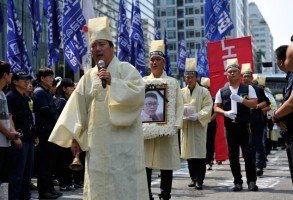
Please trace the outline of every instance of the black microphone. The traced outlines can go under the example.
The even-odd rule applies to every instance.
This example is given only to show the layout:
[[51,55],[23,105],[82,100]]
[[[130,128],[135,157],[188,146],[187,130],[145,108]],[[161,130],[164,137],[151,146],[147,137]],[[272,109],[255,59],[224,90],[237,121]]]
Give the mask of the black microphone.
[[[98,64],[101,69],[105,68],[105,62],[103,60],[99,60],[98,63]],[[106,83],[107,85],[106,79],[101,79],[102,83],[102,87],[105,88],[106,88]]]

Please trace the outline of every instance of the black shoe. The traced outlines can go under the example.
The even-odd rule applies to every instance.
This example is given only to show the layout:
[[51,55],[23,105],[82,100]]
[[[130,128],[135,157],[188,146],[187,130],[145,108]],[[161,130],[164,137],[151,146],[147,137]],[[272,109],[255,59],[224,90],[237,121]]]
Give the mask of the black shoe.
[[195,187],[195,184],[193,180],[188,184],[188,187]]
[[242,188],[242,184],[235,184],[233,188],[231,189],[234,191],[240,191],[244,188]]
[[51,193],[58,196],[57,197],[57,198],[63,195],[64,194],[58,191],[53,190]]
[[158,194],[160,200],[167,200],[171,199],[171,195],[169,194],[165,195],[167,194],[163,195],[165,194]]
[[195,182],[195,189],[198,190],[202,190],[203,188],[203,187],[202,183]]
[[40,194],[39,195],[39,199],[57,199],[59,196],[55,194],[51,193],[42,193]]
[[207,170],[210,171],[212,170],[212,165],[210,164],[207,165]]
[[258,176],[262,176],[263,174],[263,169],[259,168],[257,168],[256,171],[256,175]]
[[258,187],[255,182],[250,182],[248,185],[248,189],[251,191],[258,191]]

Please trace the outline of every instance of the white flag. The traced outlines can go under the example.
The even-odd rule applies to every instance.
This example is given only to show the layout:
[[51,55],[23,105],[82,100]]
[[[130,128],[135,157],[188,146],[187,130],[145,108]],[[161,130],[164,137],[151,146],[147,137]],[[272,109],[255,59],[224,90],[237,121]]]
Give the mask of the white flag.
[[88,31],[88,20],[94,18],[95,18],[94,8],[93,7],[92,0],[83,0],[82,3],[82,11],[85,19],[87,23],[85,24],[87,25],[83,27],[84,35],[86,39],[87,49],[87,54],[82,57],[82,65],[84,72],[84,73],[92,67],[92,62],[90,50],[89,44]]

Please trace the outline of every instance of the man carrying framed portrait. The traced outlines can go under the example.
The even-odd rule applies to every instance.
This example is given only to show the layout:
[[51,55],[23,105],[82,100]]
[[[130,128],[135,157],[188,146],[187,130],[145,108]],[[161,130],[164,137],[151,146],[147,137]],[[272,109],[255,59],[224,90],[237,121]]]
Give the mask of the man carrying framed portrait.
[[[146,168],[150,198],[153,199],[151,189],[151,177],[153,168],[161,171],[161,182],[160,186],[161,192],[158,197],[163,200],[168,200],[171,198],[171,194],[173,170],[176,170],[180,168],[179,144],[177,132],[181,127],[183,112],[183,100],[179,84],[176,79],[168,76],[164,70],[165,60],[165,56],[163,52],[165,52],[164,41],[162,40],[156,40],[151,42],[150,55],[150,64],[151,74],[143,78],[146,84],[146,92],[155,90],[164,101],[164,105],[166,105],[166,110],[167,114],[164,124],[156,123],[143,123],[143,130],[145,138],[144,142],[145,152]],[[153,97],[153,101],[150,105],[155,107],[157,103]],[[166,85],[165,95],[162,92],[162,85]],[[151,136],[146,140],[146,134]],[[145,105],[148,104],[147,99],[145,101]],[[150,132],[154,135],[149,134]]]

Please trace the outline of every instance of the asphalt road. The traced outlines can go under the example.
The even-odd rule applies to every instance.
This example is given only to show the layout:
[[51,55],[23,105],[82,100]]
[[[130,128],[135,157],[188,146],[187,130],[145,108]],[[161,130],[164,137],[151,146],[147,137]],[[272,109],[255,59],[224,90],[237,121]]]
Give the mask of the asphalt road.
[[[249,191],[246,184],[243,185],[243,190],[239,192],[232,192],[233,182],[232,175],[229,166],[229,161],[225,161],[220,165],[214,165],[212,171],[207,171],[203,190],[199,191],[187,186],[190,181],[188,173],[187,163],[183,160],[181,164],[181,169],[174,172],[173,186],[172,191],[172,196],[171,200],[190,200],[194,199],[201,200],[236,200],[240,198],[243,200],[257,200],[261,199],[270,200],[293,200],[293,188],[290,176],[286,153],[283,149],[276,151],[272,151],[268,158],[269,160],[263,176],[258,178],[257,183],[260,191],[254,192]],[[63,192],[63,196],[57,199],[64,200],[69,200],[82,199],[82,189],[76,189],[78,190],[67,192]],[[159,171],[153,171],[152,189],[154,198],[157,200],[159,199],[157,195],[160,191],[159,187],[160,183],[160,178],[158,177]],[[243,158],[241,161],[242,172],[244,183],[246,183]],[[38,196],[37,192],[33,191],[32,197],[37,198]],[[4,199],[2,193],[0,188],[0,200]]]

